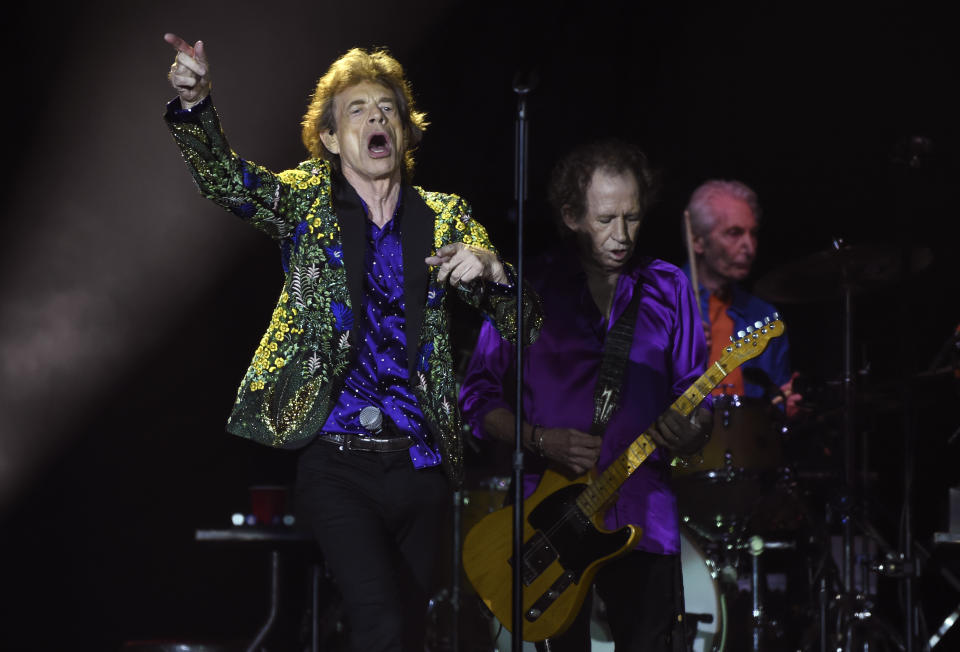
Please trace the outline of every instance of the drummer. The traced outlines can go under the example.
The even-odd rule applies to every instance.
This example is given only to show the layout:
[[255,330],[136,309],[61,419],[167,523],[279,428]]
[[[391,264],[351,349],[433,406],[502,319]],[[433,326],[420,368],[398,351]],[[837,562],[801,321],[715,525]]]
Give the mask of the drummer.
[[[772,305],[746,291],[741,285],[749,276],[757,252],[759,223],[761,212],[756,193],[742,182],[731,180],[709,180],[698,187],[691,196],[685,211],[688,247],[693,266],[689,262],[683,269],[699,289],[699,303],[711,361],[719,359],[731,336],[776,311]],[[791,373],[788,339],[784,336],[772,340],[764,354],[745,363],[731,372],[716,392],[758,397],[767,396],[775,403],[783,405],[788,419],[798,415],[801,395],[793,391],[792,384],[798,373]]]

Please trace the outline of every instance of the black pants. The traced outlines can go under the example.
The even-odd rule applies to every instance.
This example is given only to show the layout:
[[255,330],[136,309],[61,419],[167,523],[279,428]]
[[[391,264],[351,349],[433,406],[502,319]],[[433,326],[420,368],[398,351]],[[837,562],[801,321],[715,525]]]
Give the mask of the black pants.
[[[682,612],[682,572],[679,555],[661,555],[640,551],[634,551],[603,566],[596,575],[595,586],[606,607],[606,614],[614,640],[616,652],[671,652],[684,649],[683,637],[676,616]],[[587,593],[588,597],[575,621],[564,634],[537,645],[538,651],[563,652],[582,652],[590,649],[590,635],[589,631],[592,593]]]
[[441,527],[444,512],[451,504],[449,483],[440,468],[414,470],[408,451],[386,453],[347,451],[325,442],[314,442],[300,454],[297,473],[297,509],[299,517],[313,532],[340,591],[351,649],[360,652],[422,652],[424,648],[426,610],[439,551]]

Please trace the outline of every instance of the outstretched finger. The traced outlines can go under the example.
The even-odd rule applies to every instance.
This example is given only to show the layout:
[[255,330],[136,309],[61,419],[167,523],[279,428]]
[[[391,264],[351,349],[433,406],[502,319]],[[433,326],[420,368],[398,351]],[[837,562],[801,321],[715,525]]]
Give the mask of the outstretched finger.
[[449,259],[455,255],[463,248],[463,244],[458,242],[450,243],[438,249],[436,255],[448,258]]
[[183,53],[190,57],[195,57],[195,49],[186,41],[177,35],[172,33],[164,33],[164,40],[174,47],[178,51]]
[[195,45],[195,57],[199,63],[203,66],[205,71],[208,64],[207,59],[205,48],[205,44],[200,40],[198,40]]
[[436,255],[432,256],[428,256],[424,262],[428,265],[433,266],[437,266],[449,261],[450,257],[448,256],[443,256]]

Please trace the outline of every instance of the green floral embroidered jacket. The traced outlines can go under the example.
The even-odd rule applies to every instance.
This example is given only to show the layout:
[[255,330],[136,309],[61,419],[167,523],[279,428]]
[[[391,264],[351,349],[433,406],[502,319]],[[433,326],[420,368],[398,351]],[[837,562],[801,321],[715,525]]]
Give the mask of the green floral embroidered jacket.
[[[274,447],[298,448],[310,442],[325,422],[335,402],[351,360],[353,306],[362,304],[364,225],[338,220],[332,208],[330,163],[319,159],[307,160],[293,169],[276,174],[236,155],[229,146],[210,98],[185,112],[176,99],[168,105],[165,119],[202,194],[278,240],[286,258],[284,288],[240,387],[227,427],[228,432]],[[436,281],[436,269],[425,266],[423,259],[448,243],[459,242],[494,250],[485,229],[471,217],[469,206],[459,196],[404,187],[404,206],[414,206],[414,219],[404,221],[403,244],[407,333],[420,333],[408,343],[408,362],[412,387],[451,480],[459,484],[462,472],[461,429],[449,335],[448,295]],[[516,342],[516,300],[513,292],[495,292],[481,284],[455,290],[460,297],[481,311],[506,339]],[[526,289],[524,297],[524,317],[529,343],[536,339],[542,320],[538,297]],[[509,277],[516,278],[507,263]]]

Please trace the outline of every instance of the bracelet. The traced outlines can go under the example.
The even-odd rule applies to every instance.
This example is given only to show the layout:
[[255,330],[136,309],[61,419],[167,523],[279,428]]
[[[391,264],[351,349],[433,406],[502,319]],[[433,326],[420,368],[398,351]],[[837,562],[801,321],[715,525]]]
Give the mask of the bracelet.
[[[531,434],[531,441],[534,443],[535,451],[542,457],[546,456],[543,447],[543,428],[538,424],[533,426]],[[537,431],[540,430],[540,434],[537,438]]]

